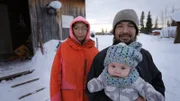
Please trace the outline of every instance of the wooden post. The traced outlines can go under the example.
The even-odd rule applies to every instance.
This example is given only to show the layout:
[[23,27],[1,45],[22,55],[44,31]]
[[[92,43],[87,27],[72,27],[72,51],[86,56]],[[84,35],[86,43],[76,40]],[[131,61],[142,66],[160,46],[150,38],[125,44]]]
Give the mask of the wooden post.
[[180,43],[180,22],[177,22],[176,35],[174,42],[175,43]]
[[40,30],[40,24],[41,23],[37,22],[37,28],[38,34],[37,32],[38,35],[40,47],[42,55],[44,55],[43,42],[42,38],[42,34]]
[[98,38],[96,38],[96,46],[98,50]]

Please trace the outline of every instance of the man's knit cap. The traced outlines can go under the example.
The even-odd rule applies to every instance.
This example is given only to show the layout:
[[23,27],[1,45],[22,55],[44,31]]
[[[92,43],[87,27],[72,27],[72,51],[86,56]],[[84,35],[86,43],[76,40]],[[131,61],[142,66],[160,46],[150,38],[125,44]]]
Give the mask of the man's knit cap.
[[139,30],[138,25],[139,27],[139,20],[136,12],[132,9],[126,9],[119,11],[115,16],[113,22],[113,33],[114,35],[116,25],[120,22],[123,21],[128,21],[132,22],[135,26],[136,30],[136,34],[138,34]]

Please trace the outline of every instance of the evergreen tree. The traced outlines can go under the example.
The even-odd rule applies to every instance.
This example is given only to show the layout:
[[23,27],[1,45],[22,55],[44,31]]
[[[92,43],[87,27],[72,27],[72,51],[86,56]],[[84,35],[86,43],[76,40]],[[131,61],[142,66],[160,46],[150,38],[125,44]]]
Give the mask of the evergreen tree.
[[152,32],[152,20],[151,16],[150,11],[148,13],[146,25],[146,33],[149,34]]
[[102,27],[102,34],[104,34],[104,29]]
[[144,20],[145,16],[144,15],[144,11],[142,11],[140,21],[140,25],[141,27],[140,32],[143,33],[144,33]]
[[158,17],[156,17],[154,29],[157,29],[158,27]]
[[107,27],[105,32],[106,34],[107,32]]
[[176,23],[173,19],[171,25],[172,26],[176,26]]
[[167,25],[169,28],[170,24],[169,19],[167,22]]

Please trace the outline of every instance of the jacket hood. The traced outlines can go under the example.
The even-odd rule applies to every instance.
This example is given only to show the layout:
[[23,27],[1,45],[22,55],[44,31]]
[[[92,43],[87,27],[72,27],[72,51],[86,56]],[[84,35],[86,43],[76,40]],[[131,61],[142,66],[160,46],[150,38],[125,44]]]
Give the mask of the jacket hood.
[[82,22],[88,25],[88,30],[84,43],[88,41],[90,37],[90,25],[88,21],[84,18],[81,16],[76,17],[72,22],[71,22],[69,31],[70,35],[70,38],[79,43],[80,44],[81,44],[74,35],[73,32],[72,25],[77,22]]

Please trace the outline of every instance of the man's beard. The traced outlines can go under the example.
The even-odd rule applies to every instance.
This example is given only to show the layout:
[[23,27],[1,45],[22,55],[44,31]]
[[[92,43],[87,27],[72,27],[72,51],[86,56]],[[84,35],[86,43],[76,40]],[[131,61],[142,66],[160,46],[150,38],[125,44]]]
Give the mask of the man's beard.
[[[115,45],[121,42],[122,42],[119,38],[117,40],[117,37],[116,39],[114,35],[113,41],[113,45]],[[133,42],[136,41],[137,37],[136,35],[135,38],[128,41],[129,42],[124,42],[124,43],[128,45]],[[120,36],[119,35],[119,37],[120,37]]]

